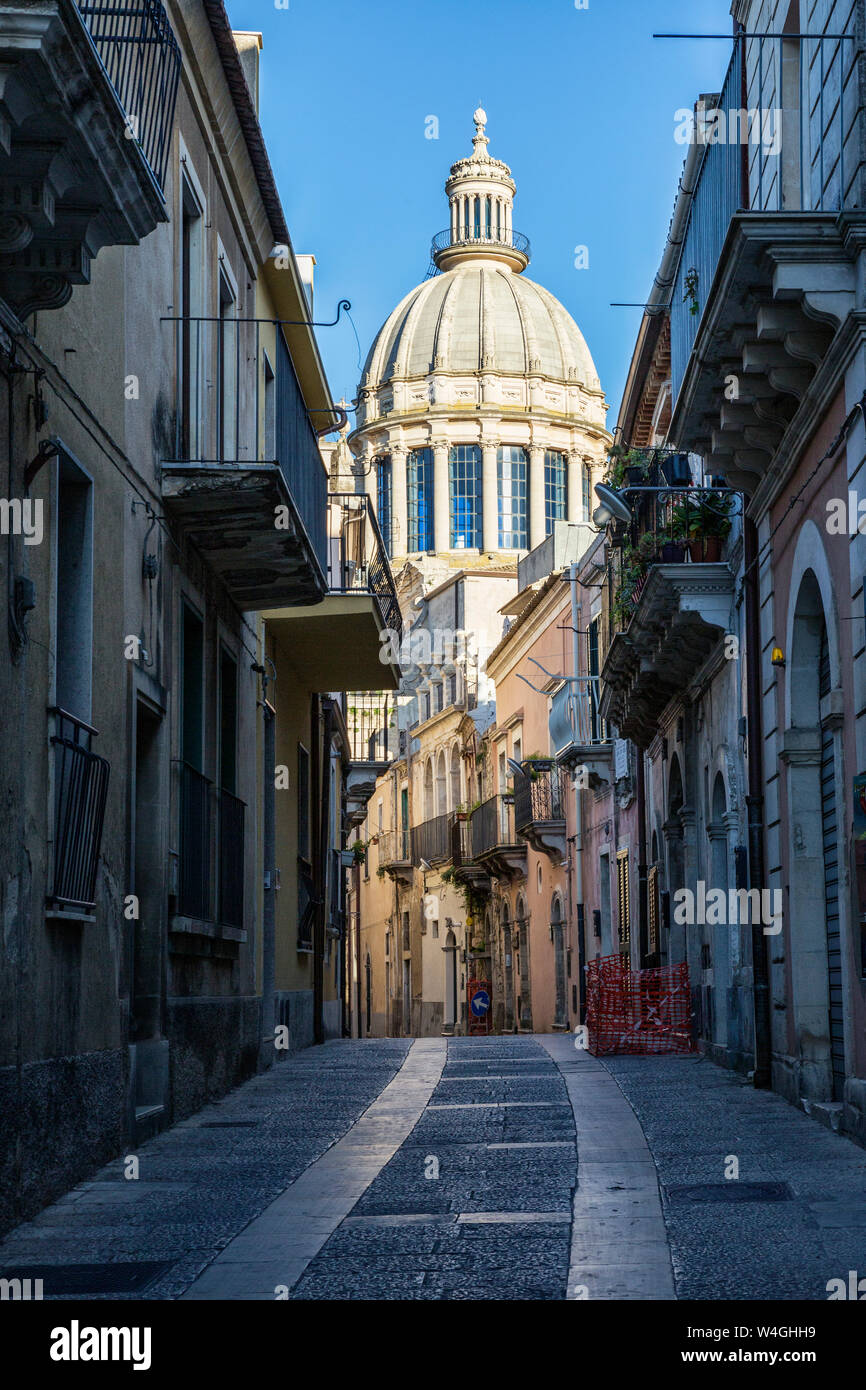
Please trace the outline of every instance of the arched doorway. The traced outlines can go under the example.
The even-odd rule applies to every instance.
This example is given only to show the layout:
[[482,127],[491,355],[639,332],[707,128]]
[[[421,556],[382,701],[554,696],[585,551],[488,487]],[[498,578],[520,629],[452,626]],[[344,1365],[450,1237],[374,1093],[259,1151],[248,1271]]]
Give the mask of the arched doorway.
[[503,1031],[511,1034],[514,1030],[514,1017],[515,1013],[514,986],[513,945],[509,906],[507,899],[502,906],[501,922],[502,928],[502,944],[504,960],[504,1014]]
[[676,754],[672,757],[668,781],[667,818],[663,827],[666,865],[666,881],[670,905],[669,962],[674,965],[686,960],[687,928],[675,921],[675,893],[684,886],[684,860],[683,829],[680,813],[684,803],[683,782],[679,759]]
[[435,813],[437,817],[445,815],[448,809],[447,801],[448,793],[448,781],[446,771],[446,762],[444,750],[440,750],[437,761],[436,792],[436,808]]
[[842,1101],[846,1071],[843,967],[839,888],[839,812],[836,789],[837,765],[837,723],[828,709],[822,722],[822,704],[832,688],[830,643],[823,599],[815,572],[807,568],[800,583],[793,616],[788,683],[790,724],[785,734],[789,836],[789,883],[790,950],[801,1091],[810,1098]]
[[567,1010],[566,953],[561,900],[558,893],[553,898],[551,909],[551,930],[554,953],[555,987],[555,1005],[554,1028],[568,1028]]
[[457,943],[454,931],[449,928],[443,949],[445,974],[444,989],[444,1016],[443,1027],[445,1032],[453,1035],[455,1031],[457,1008]]
[[725,910],[713,912],[714,921],[703,928],[701,965],[702,970],[703,1020],[702,1036],[708,1041],[723,1047],[726,1043],[726,1023],[728,994],[731,977],[731,962],[738,948],[739,924],[730,920],[728,911],[729,869],[727,813],[727,794],[723,774],[718,770],[713,783],[709,822],[707,827],[710,855],[710,881],[707,888],[724,893]]
[[518,944],[518,959],[516,963],[519,982],[519,991],[517,1001],[517,1031],[532,1031],[531,987],[529,949],[529,924],[524,895],[520,894],[517,901],[517,914],[515,922]]
[[428,758],[425,768],[424,779],[424,812],[425,820],[431,820],[435,814],[434,807],[434,789],[433,766],[432,758]]

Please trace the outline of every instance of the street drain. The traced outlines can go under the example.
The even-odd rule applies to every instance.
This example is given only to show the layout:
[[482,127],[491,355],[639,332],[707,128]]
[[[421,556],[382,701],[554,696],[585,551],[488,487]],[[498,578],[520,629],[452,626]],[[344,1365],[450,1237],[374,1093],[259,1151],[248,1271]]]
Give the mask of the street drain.
[[32,1265],[3,1269],[0,1275],[5,1280],[29,1279],[43,1281],[43,1297],[67,1295],[86,1296],[100,1294],[123,1294],[141,1292],[164,1272],[172,1267],[173,1261],[135,1261],[103,1264]]
[[203,1128],[235,1128],[256,1127],[260,1122],[256,1120],[238,1120],[234,1121],[224,1120],[219,1121],[205,1122],[198,1127]]
[[758,1202],[792,1201],[792,1193],[785,1182],[759,1182],[749,1183],[731,1180],[719,1183],[669,1186],[664,1189],[670,1203]]

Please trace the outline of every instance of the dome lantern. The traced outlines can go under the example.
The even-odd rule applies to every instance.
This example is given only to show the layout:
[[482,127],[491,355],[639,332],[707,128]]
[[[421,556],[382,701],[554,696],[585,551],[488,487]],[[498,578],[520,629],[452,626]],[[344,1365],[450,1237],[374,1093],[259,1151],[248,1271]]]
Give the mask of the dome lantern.
[[473,154],[453,163],[445,188],[449,201],[450,226],[434,238],[430,254],[438,269],[447,271],[464,262],[481,260],[494,261],[518,273],[525,269],[530,259],[529,240],[512,229],[512,210],[516,187],[508,164],[489,155],[486,131],[487,114],[480,106],[474,113]]

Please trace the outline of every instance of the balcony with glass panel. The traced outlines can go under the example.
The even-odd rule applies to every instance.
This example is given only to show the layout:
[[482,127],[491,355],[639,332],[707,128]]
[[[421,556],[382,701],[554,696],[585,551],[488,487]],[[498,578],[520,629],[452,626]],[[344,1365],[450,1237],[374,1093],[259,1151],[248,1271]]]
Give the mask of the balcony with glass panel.
[[719,96],[697,110],[693,137],[702,148],[670,308],[673,415],[668,437],[680,447],[706,456],[711,472],[752,497],[775,495],[787,463],[779,448],[849,312],[855,308],[857,263],[863,235],[864,176],[861,152],[865,124],[859,96],[858,43],[853,34],[743,34],[736,39]]
[[67,303],[76,285],[89,284],[92,260],[103,246],[135,245],[168,218],[163,191],[170,148],[181,62],[180,51],[161,0],[10,0],[0,5],[0,65],[4,74],[0,94],[0,198],[4,211],[0,231],[0,294],[21,320],[38,309],[58,308]]
[[595,790],[611,782],[612,744],[608,727],[600,712],[602,689],[600,675],[569,679],[552,697],[549,724],[551,743],[557,762],[577,776],[581,768],[585,770],[586,785]]

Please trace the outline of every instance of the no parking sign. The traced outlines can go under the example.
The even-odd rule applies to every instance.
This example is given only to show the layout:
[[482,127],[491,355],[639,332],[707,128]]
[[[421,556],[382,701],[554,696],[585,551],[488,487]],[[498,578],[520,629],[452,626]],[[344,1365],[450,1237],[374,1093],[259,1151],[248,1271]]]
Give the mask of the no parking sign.
[[468,1034],[490,1034],[491,983],[487,980],[470,980],[467,985],[468,1005]]

